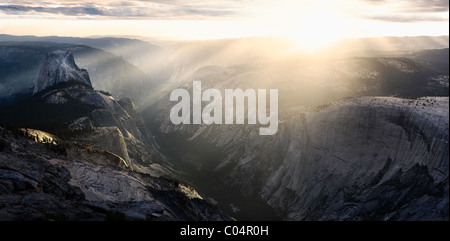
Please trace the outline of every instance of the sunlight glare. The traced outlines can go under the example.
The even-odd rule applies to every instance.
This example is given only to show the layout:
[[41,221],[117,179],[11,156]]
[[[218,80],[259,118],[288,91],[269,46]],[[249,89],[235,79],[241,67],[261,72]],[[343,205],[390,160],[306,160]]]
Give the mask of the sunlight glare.
[[276,22],[278,29],[278,34],[290,40],[297,46],[298,50],[310,51],[314,51],[327,46],[343,37],[343,27],[345,23],[340,11],[339,6],[334,5],[331,1],[318,0],[316,1],[298,1],[294,8],[290,4],[282,5],[273,11],[278,14],[272,16],[271,21]]

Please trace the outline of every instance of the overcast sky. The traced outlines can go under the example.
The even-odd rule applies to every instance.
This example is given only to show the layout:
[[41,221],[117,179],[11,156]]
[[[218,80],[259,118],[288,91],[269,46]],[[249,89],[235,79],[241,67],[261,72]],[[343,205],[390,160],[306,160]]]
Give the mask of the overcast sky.
[[110,35],[137,35],[164,38],[196,39],[224,38],[250,36],[281,36],[314,40],[320,38],[327,38],[331,39],[348,37],[440,35],[449,35],[449,0],[334,0],[330,1],[316,0],[307,1],[297,0],[169,0],[144,0],[72,1],[68,0],[48,1],[20,1],[2,0],[0,4],[0,33],[20,35],[50,35],[73,36]]

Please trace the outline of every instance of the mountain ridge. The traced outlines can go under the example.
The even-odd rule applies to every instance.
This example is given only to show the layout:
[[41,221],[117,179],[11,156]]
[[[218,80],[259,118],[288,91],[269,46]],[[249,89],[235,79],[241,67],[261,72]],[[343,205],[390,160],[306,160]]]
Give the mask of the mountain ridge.
[[[87,46],[68,44],[63,44],[44,42],[0,42],[0,102],[8,103],[17,98],[32,92],[41,67],[46,55],[53,50],[63,50],[72,52],[76,62],[79,67],[88,71],[92,86],[97,89],[103,90],[109,92],[118,98],[129,97],[139,106],[147,95],[152,93],[154,84],[151,78],[139,69],[117,56],[107,52]],[[131,86],[136,88],[127,88]]]

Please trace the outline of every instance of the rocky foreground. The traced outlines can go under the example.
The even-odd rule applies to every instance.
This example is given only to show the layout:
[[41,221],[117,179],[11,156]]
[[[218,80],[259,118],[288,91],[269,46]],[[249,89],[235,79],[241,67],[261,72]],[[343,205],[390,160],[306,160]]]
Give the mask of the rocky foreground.
[[177,181],[135,172],[125,167],[123,159],[114,154],[91,146],[74,143],[56,144],[56,140],[52,140],[48,137],[36,138],[32,135],[25,137],[21,130],[10,131],[0,127],[0,220],[7,220],[231,220],[231,218],[200,197],[194,189]]

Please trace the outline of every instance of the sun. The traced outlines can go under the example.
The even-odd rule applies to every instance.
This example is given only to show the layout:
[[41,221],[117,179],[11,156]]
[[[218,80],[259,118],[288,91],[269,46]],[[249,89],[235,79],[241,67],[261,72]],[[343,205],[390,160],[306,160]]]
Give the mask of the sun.
[[341,38],[342,38],[342,34],[339,25],[340,19],[339,19],[332,15],[328,15],[324,14],[319,16],[315,15],[300,17],[299,21],[304,22],[300,25],[293,29],[288,38],[292,40],[299,49],[309,51],[314,51],[319,50],[330,45]]
[[271,21],[276,22],[278,26],[277,33],[282,36],[292,41],[299,50],[312,51],[320,50],[321,49],[344,37],[343,29],[346,25],[344,17],[340,7],[335,5],[334,1],[314,0],[316,1],[298,1],[296,6],[286,5],[286,7],[281,7],[275,10],[277,15],[272,16]]

